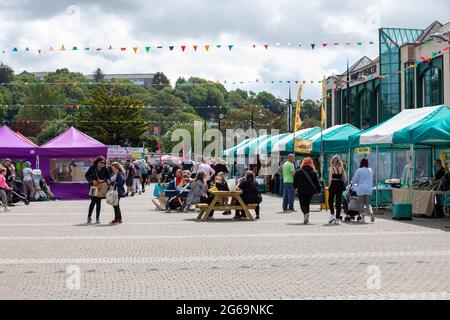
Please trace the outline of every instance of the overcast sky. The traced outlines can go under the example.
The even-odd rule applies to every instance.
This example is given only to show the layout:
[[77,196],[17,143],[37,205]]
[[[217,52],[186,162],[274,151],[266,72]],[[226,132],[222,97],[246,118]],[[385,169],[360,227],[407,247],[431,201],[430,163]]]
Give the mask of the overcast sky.
[[[87,74],[99,67],[106,73],[150,73],[161,71],[168,75],[174,83],[178,77],[197,76],[230,83],[236,81],[252,81],[252,84],[239,85],[242,89],[258,91],[267,90],[282,98],[288,97],[288,84],[255,84],[255,80],[319,80],[323,77],[344,71],[347,58],[352,63],[362,56],[376,58],[378,51],[378,27],[424,28],[437,19],[444,24],[450,21],[450,0],[420,0],[319,0],[315,1],[273,0],[233,0],[223,1],[201,0],[103,0],[99,1],[0,0],[0,61],[9,65],[18,73],[24,71],[51,71],[64,67]],[[114,48],[127,47],[128,51],[110,50],[95,52],[47,52],[50,46],[59,49],[63,43],[68,50],[75,46],[81,49],[86,47],[107,49],[110,45]],[[310,49],[309,43],[330,43],[347,41],[367,43],[374,40],[376,45]],[[320,84],[305,86],[303,98],[320,98]],[[153,48],[149,54],[145,52],[144,47],[191,45],[184,53],[179,48],[158,50]],[[192,45],[200,45],[198,52],[193,52]],[[133,54],[132,47],[141,47],[137,54]],[[11,53],[13,47],[18,47],[22,52]],[[204,49],[204,44],[212,45],[208,53]],[[228,44],[236,45],[230,52],[227,48]],[[224,48],[217,50],[215,44],[222,44]],[[227,89],[233,89],[238,86],[228,84]],[[264,49],[263,44],[270,44],[269,50]],[[29,53],[23,52],[26,47],[32,49]],[[255,50],[249,44],[259,44]],[[43,49],[42,54],[38,54],[37,49]]]

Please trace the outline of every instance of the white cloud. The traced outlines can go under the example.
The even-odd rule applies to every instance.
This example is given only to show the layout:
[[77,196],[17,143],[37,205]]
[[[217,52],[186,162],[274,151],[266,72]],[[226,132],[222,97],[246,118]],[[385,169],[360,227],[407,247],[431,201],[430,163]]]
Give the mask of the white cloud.
[[[252,81],[253,84],[238,85],[244,89],[256,91],[267,90],[282,98],[287,96],[288,88],[287,84],[254,84],[255,79],[269,80],[320,80],[325,75],[342,72],[348,59],[352,62],[364,55],[375,58],[377,54],[377,46],[320,48],[322,42],[365,41],[378,41],[377,26],[423,28],[435,20],[449,22],[450,8],[448,0],[437,0],[426,6],[420,0],[402,1],[385,0],[345,1],[332,0],[312,1],[235,0],[220,2],[203,0],[183,1],[179,0],[151,1],[124,0],[96,1],[80,0],[74,3],[67,1],[0,0],[0,50],[8,51],[0,60],[10,65],[17,71],[49,71],[65,67],[77,72],[90,73],[100,66],[106,73],[123,73],[164,71],[174,83],[179,76],[200,76],[211,80]],[[115,49],[124,46],[129,48],[125,53],[118,51],[85,52],[23,53],[13,54],[9,51],[15,47],[36,49],[59,48],[63,44],[70,50],[75,44],[80,50],[86,46],[107,48],[111,44]],[[178,47],[174,51],[153,49],[149,55],[142,48],[148,44],[154,47],[159,44],[168,45],[200,45],[197,53],[190,46],[184,54]],[[305,97],[320,97],[321,85],[309,86],[304,89]],[[238,45],[259,43],[258,49]],[[203,44],[211,44],[211,49],[207,54],[204,50]],[[135,46],[141,47],[136,56],[130,48]],[[313,51],[309,46],[311,42],[317,42],[317,49]],[[228,43],[236,44],[231,52],[226,47]],[[261,46],[265,43],[270,43],[270,49],[266,50]],[[226,46],[219,50],[214,47],[219,43]],[[226,85],[230,90],[238,86]],[[274,46],[278,41],[285,46]],[[301,48],[297,47],[299,42],[305,45]],[[285,47],[288,42],[292,43],[292,47]]]

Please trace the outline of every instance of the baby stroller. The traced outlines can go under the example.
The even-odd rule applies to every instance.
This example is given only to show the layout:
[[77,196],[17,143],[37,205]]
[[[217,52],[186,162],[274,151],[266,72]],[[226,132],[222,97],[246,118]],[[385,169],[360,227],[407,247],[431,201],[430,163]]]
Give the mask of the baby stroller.
[[357,220],[359,222],[362,218],[362,217],[359,211],[358,211],[354,209],[359,207],[359,199],[356,192],[352,189],[352,185],[349,185],[346,189],[344,193],[344,196],[342,206],[344,212],[346,216],[345,216],[344,220],[346,223]]
[[42,179],[42,174],[41,170],[35,169],[33,170],[32,171],[32,177],[33,185],[35,189],[34,199],[37,201],[44,201],[48,199],[46,192],[43,191],[41,184]]
[[30,203],[26,196],[21,192],[21,190],[23,187],[23,183],[22,181],[18,179],[14,179],[13,182],[11,190],[12,196],[12,203],[14,204],[23,201],[27,206]]
[[44,178],[42,177],[40,184],[42,190],[46,195],[47,199],[54,201],[56,200],[56,198],[52,192],[50,188],[47,184]]
[[168,199],[166,205],[166,212],[169,213],[173,210],[180,211],[182,211],[187,198],[189,193],[189,190],[182,188],[177,187],[177,189],[175,190],[166,190],[165,193],[166,198]]

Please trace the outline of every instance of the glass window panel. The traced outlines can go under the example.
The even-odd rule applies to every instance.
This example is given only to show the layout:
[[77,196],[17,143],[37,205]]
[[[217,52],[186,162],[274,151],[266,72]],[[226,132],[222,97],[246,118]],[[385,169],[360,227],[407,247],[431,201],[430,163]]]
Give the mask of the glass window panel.
[[86,183],[85,174],[89,168],[92,162],[92,159],[50,159],[50,174],[52,182],[67,183]]

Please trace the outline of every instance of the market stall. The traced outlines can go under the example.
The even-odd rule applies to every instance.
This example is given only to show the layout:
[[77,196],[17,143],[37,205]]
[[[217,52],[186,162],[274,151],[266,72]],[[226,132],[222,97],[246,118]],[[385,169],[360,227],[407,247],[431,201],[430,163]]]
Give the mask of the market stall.
[[57,199],[84,199],[88,198],[88,186],[84,175],[94,159],[99,156],[107,157],[107,146],[79,131],[76,128],[72,127],[65,132],[39,148],[40,166],[44,177],[51,188]]
[[0,159],[10,158],[14,163],[22,163],[26,161],[30,161],[33,168],[36,167],[38,146],[33,143],[22,137],[11,130],[7,125],[0,126]]
[[[401,205],[409,205],[413,214],[433,215],[433,205],[429,205],[430,198],[434,201],[436,194],[439,190],[418,190],[418,183],[429,183],[432,179],[432,163],[433,149],[437,147],[444,148],[450,147],[450,109],[445,106],[423,108],[406,110],[377,126],[350,137],[349,144],[354,158],[359,148],[367,149],[365,153],[361,151],[359,156],[370,156],[369,162],[374,163],[375,175],[375,206],[378,207],[378,189],[386,187],[383,183],[384,179],[397,180],[398,186],[404,189],[392,188],[392,201],[394,210]],[[419,181],[416,185],[413,181]],[[409,195],[407,200],[405,194]]]

